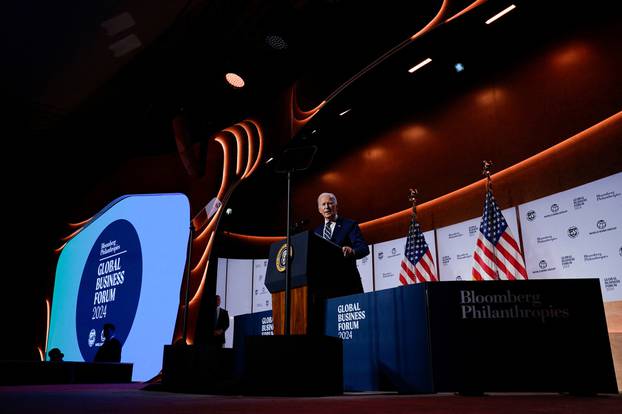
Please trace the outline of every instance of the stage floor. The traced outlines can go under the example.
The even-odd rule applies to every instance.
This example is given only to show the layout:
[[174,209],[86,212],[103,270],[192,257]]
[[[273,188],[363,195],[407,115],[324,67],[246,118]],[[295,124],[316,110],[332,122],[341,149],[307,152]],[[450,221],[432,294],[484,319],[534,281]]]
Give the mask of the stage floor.
[[229,396],[175,393],[159,391],[145,391],[143,383],[125,384],[87,384],[8,386],[0,387],[0,411],[4,414],[16,413],[77,414],[101,413],[138,414],[202,413],[217,414],[247,413],[260,414],[322,414],[435,413],[481,414],[486,413],[511,414],[551,414],[555,413],[588,414],[618,414],[622,412],[622,395],[575,396],[556,394],[487,394],[483,396],[459,396],[451,394],[406,395],[370,393],[348,394],[343,396],[311,398],[305,397],[263,397]]

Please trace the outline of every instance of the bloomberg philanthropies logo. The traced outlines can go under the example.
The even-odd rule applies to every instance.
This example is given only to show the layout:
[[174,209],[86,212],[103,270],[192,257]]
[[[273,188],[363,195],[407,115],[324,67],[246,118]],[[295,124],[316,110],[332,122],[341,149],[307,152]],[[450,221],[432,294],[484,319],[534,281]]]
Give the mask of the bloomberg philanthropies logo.
[[491,293],[478,293],[474,290],[460,290],[460,307],[461,319],[491,320],[494,319],[533,319],[538,320],[542,323],[546,323],[551,320],[558,319],[565,319],[570,316],[570,312],[568,308],[556,308],[551,305],[545,304],[540,293],[513,293],[509,288],[505,292]]

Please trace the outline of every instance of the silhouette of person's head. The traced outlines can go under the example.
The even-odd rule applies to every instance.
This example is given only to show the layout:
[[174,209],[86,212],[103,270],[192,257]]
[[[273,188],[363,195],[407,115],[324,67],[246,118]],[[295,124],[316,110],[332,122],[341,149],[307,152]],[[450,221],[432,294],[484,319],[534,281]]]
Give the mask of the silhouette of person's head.
[[221,299],[219,295],[215,295],[215,306],[218,307],[219,307],[221,303]]
[[53,348],[48,352],[49,360],[52,362],[62,362],[63,360],[64,354],[61,352],[59,348]]
[[108,340],[114,336],[115,328],[114,324],[110,323],[106,323],[103,327],[103,335],[106,340]]

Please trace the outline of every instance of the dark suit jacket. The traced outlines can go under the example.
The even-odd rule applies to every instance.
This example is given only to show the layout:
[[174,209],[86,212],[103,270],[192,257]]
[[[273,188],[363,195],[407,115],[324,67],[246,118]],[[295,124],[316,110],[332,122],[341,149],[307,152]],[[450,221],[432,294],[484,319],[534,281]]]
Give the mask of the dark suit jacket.
[[113,337],[103,343],[98,350],[94,358],[94,362],[120,362],[121,358],[121,343],[117,339]]
[[[354,255],[355,259],[363,258],[369,254],[369,248],[362,234],[358,224],[352,220],[338,216],[335,227],[332,233],[331,241],[336,244],[342,247],[347,246],[352,247],[354,251]],[[321,237],[323,236],[324,227],[324,223],[323,223],[315,229],[314,232]]]
[[[222,346],[225,342],[225,336],[224,332],[228,329],[229,325],[229,315],[227,310],[223,308],[220,308],[218,319],[215,324],[214,330],[220,329],[224,331],[222,335],[214,336],[214,343]],[[213,312],[216,312],[215,308]]]

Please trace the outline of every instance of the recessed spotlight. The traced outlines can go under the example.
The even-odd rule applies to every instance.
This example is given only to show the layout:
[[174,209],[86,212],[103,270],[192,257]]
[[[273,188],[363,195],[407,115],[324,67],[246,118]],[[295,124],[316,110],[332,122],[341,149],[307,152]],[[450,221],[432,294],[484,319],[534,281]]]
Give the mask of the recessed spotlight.
[[234,73],[227,73],[225,76],[226,81],[232,86],[235,88],[240,88],[244,87],[245,83],[242,77]]
[[351,108],[348,109],[340,113],[339,116],[343,116],[352,110],[351,109]]
[[484,23],[489,24],[493,22],[509,12],[516,8],[517,7],[513,4],[508,7],[495,15],[489,19]]
[[315,130],[311,130],[313,131],[310,133],[315,134],[318,132],[317,129],[313,129]]
[[272,48],[276,50],[283,50],[287,49],[288,45],[287,43],[281,36],[277,35],[268,35],[265,39],[266,43]]
[[428,58],[414,66],[407,71],[410,73],[412,73],[424,66],[430,63],[433,60],[430,58]]
[[454,67],[457,73],[458,72],[462,72],[464,70],[464,66],[463,64],[458,62],[458,63],[455,64]]

